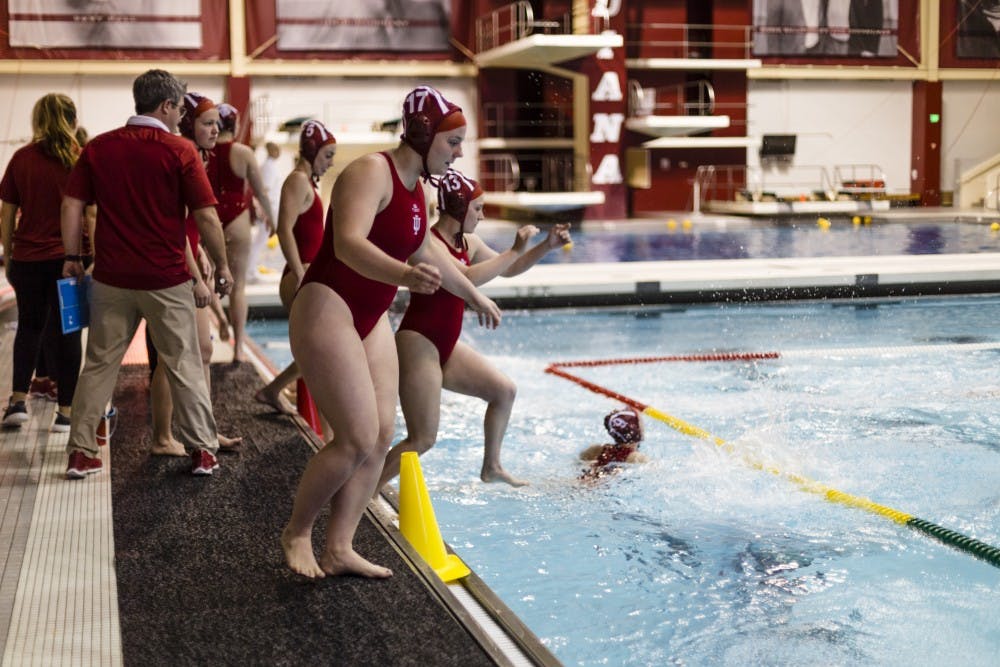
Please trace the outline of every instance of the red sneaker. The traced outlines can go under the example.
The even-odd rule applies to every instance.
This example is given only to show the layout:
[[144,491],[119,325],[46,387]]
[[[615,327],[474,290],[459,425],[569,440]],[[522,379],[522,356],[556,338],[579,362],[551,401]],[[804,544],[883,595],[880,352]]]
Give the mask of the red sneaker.
[[212,475],[214,470],[220,468],[215,456],[209,451],[202,449],[196,449],[192,454],[192,474],[198,476],[205,476]]
[[97,457],[92,458],[80,451],[73,451],[69,456],[69,461],[66,474],[67,479],[82,479],[88,475],[97,473],[101,471],[103,465],[101,459]]

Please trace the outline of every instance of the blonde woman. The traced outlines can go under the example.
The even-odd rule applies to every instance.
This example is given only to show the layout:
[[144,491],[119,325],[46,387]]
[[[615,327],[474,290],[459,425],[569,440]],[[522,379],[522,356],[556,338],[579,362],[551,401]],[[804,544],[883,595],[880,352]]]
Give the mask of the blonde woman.
[[12,394],[2,420],[4,427],[18,428],[29,419],[25,400],[41,349],[45,351],[46,373],[55,377],[58,404],[52,431],[67,432],[70,428],[71,407],[81,365],[81,335],[79,331],[67,334],[61,332],[57,282],[62,276],[64,253],[60,223],[60,204],[65,184],[81,150],[77,137],[77,112],[73,101],[64,94],[51,93],[40,98],[34,106],[32,114],[33,141],[15,152],[0,183],[0,224],[7,277],[15,291],[18,309],[18,325],[13,348]]

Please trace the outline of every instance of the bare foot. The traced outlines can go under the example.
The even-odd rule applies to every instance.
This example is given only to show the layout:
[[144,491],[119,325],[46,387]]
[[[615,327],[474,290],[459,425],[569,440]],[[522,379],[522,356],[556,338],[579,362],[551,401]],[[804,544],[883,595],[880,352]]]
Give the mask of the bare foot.
[[256,392],[254,396],[255,400],[270,406],[277,412],[288,415],[294,415],[295,411],[288,405],[284,402],[280,395],[270,393],[266,387]]
[[151,448],[151,454],[159,456],[170,456],[183,457],[188,455],[183,445],[172,437],[169,441],[163,442],[160,441],[154,442]]
[[281,543],[287,564],[293,572],[312,579],[325,578],[325,573],[319,565],[312,550],[311,537],[293,537],[289,535],[286,527],[281,536]]
[[481,480],[486,483],[503,482],[515,487],[521,487],[529,485],[529,482],[514,477],[503,468],[491,469],[484,467],[481,472]]
[[346,575],[352,575],[369,578],[388,578],[394,575],[390,569],[375,564],[365,559],[352,549],[346,552],[334,554],[328,550],[323,552],[320,558],[320,563],[323,571],[331,576]]
[[243,437],[236,437],[232,438],[225,436],[220,433],[218,436],[219,449],[226,452],[230,452],[238,450],[243,441]]

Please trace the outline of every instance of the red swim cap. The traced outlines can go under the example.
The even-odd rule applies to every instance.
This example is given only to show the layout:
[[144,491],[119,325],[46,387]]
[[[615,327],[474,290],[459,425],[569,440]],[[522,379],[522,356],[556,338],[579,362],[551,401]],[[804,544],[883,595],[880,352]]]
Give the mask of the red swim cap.
[[238,110],[232,105],[227,103],[223,103],[218,105],[220,116],[219,124],[220,130],[235,133],[238,117]]
[[631,406],[611,411],[604,419],[604,425],[616,444],[637,443],[641,441],[643,436],[641,420],[638,414]]
[[314,120],[308,120],[303,123],[299,140],[299,148],[300,156],[308,162],[311,166],[322,147],[329,144],[335,144],[336,140],[334,136],[321,122]]
[[477,181],[468,178],[458,171],[450,168],[440,179],[438,183],[438,199],[439,209],[464,224],[468,212],[468,208],[472,201],[484,194],[483,189]]
[[437,90],[428,86],[420,86],[409,93],[404,100],[402,118],[403,130],[402,141],[414,149],[423,159],[424,172],[428,171],[426,161],[427,154],[437,133],[465,125],[466,121],[461,108],[445,99]]
[[194,125],[196,118],[206,111],[216,107],[215,103],[211,99],[196,92],[189,92],[184,95],[183,102],[185,113],[181,118],[178,126],[181,134],[185,137],[193,141],[195,140],[194,131]]

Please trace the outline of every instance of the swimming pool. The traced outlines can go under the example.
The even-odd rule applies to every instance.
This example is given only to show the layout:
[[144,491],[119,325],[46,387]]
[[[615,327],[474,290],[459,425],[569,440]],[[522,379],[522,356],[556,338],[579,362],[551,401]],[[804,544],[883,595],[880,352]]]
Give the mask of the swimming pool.
[[[621,225],[588,225],[586,231],[573,230],[574,243],[571,251],[548,253],[542,263],[570,263],[624,261],[695,260],[765,258],[978,253],[1000,251],[1000,232],[992,230],[989,224],[950,221],[853,223],[850,218],[831,218],[829,227],[818,225],[815,218],[784,221],[734,220],[696,220],[686,230],[683,219],[633,225],[623,234]],[[484,225],[480,234],[496,251],[509,248],[513,238],[513,229],[503,225]]]
[[[502,458],[511,472],[533,482],[521,490],[479,483],[482,406],[474,399],[445,395],[439,444],[420,460],[444,538],[565,664],[992,664],[1000,647],[1000,578],[995,567],[874,514],[826,502],[781,478],[746,466],[747,457],[963,532],[992,545],[1000,545],[1000,381],[995,373],[1000,352],[976,344],[999,342],[1000,299],[979,297],[943,300],[724,306],[632,310],[508,312],[499,331],[483,332],[467,321],[465,338],[486,353],[519,384],[519,395]],[[543,371],[553,361],[691,354],[713,351],[779,351],[785,358],[749,362],[669,362],[576,368],[572,372],[713,433],[738,449],[735,456],[647,417],[644,450],[651,460],[591,486],[579,483],[578,451],[605,438],[601,417],[618,403]],[[271,353],[284,354],[280,333]]]
[[[815,219],[767,220],[723,218],[697,219],[686,227],[684,217],[659,222],[645,221],[600,224],[588,223],[584,232],[578,225],[570,230],[574,240],[572,249],[550,252],[540,262],[544,264],[676,260],[714,260],[718,259],[950,254],[1000,252],[1000,231],[993,231],[990,224],[949,220],[894,222],[876,220],[871,224],[853,224],[849,218],[833,218],[829,227],[818,226]],[[476,231],[494,250],[502,251],[510,248],[517,224],[486,220]],[[285,263],[277,244],[263,253],[259,262],[268,271],[279,275]]]

